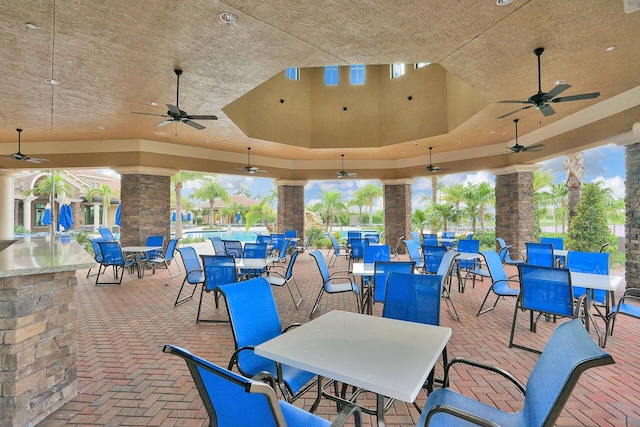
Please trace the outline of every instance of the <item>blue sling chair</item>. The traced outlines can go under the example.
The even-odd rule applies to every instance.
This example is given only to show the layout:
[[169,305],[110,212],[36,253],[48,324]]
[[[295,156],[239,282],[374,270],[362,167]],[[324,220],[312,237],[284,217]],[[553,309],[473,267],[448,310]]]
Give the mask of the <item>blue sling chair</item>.
[[[185,271],[185,278],[184,278],[174,304],[176,306],[191,299],[195,293],[198,284],[203,284],[205,280],[204,273],[200,261],[194,248],[190,246],[175,249],[180,253]],[[181,299],[180,297],[184,287],[187,283],[193,286],[192,293]]]
[[[125,268],[132,268],[135,266],[135,262],[130,258],[124,256],[119,242],[111,241],[102,241],[98,243],[100,249],[100,253],[102,257],[101,265],[99,266],[95,284],[97,285],[108,284],[116,284],[120,285],[122,281]],[[104,275],[108,266],[112,266],[114,275],[113,281],[100,281],[100,277]]]
[[[519,281],[513,279],[517,277],[517,274],[508,278],[498,254],[494,250],[482,251],[481,253],[485,260],[490,278],[491,278],[491,286],[489,287],[476,316],[477,317],[494,309],[501,297],[518,297],[520,290],[518,285]],[[497,296],[493,306],[483,310],[483,308],[489,296],[492,292]],[[514,283],[515,287],[508,286],[510,282]]]
[[250,427],[261,426],[294,427],[319,427],[342,426],[346,420],[353,416],[356,427],[361,426],[361,415],[359,409],[354,405],[346,405],[333,423],[284,401],[278,400],[273,383],[270,385],[256,379],[245,378],[197,356],[182,348],[167,343],[163,348],[164,353],[175,355],[184,359],[209,417],[209,426],[218,426]]
[[[582,373],[588,369],[615,363],[613,358],[596,344],[586,330],[580,319],[575,319],[559,325],[552,334],[530,375],[525,388],[514,376],[500,368],[483,363],[460,358],[453,359],[445,368],[444,388],[439,389],[430,394],[417,425],[421,427],[426,426],[469,426],[473,425],[488,426],[549,427],[553,426],[570,396]],[[521,410],[515,413],[503,411],[497,408],[461,394],[448,388],[451,369],[454,364],[466,364],[478,369],[483,369],[499,375],[510,381],[524,396],[524,404]]]

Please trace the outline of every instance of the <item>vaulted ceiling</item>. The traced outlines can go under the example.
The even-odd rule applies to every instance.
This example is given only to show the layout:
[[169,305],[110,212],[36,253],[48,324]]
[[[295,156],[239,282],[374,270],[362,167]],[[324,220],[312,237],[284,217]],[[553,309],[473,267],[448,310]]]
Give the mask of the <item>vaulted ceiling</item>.
[[[635,0],[516,0],[505,6],[497,6],[494,0],[423,1],[370,0],[352,3],[332,0],[308,2],[285,1],[123,0],[76,2],[57,0],[5,0],[0,3],[0,156],[0,168],[61,167],[111,167],[117,170],[177,169],[243,174],[250,145],[252,164],[269,171],[259,176],[288,179],[331,179],[340,168],[340,156],[345,153],[345,168],[363,178],[405,178],[428,175],[429,147],[433,147],[433,162],[449,173],[498,168],[533,162],[611,142],[623,143],[640,141],[631,130],[640,117],[640,12],[633,12]],[[538,91],[537,63],[534,48],[545,47],[541,60],[541,90],[549,93],[557,83],[572,85],[559,96],[599,92],[598,98],[551,104],[556,114],[546,116],[533,107],[499,119],[497,118],[526,104],[498,103],[502,100],[526,100]],[[181,69],[179,108],[192,115],[217,115],[218,121],[196,121],[207,128],[200,130],[180,122],[157,128],[167,111],[166,104],[176,105],[176,69]],[[505,154],[514,141],[514,118],[519,118],[519,144],[545,143],[543,151]],[[324,87],[321,76],[323,65],[344,65],[338,87]],[[39,165],[5,158],[18,150],[16,128],[23,128],[21,152],[50,161]],[[367,64],[366,84],[358,87],[348,84],[348,65]],[[388,65],[392,63],[407,63],[407,75],[389,80]],[[300,81],[286,80],[283,69],[300,66]],[[231,11],[238,19],[233,25],[222,22],[219,15]],[[431,62],[432,66],[413,70],[416,62]],[[58,80],[57,86],[46,83],[45,79]]]

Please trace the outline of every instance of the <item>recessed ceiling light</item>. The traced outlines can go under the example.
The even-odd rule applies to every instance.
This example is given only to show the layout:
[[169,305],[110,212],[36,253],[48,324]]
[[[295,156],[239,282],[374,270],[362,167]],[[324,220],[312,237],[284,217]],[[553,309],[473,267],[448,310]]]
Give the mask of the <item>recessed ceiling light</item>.
[[31,30],[34,30],[38,28],[35,24],[31,23],[26,23],[26,27]]
[[496,0],[496,4],[499,6],[504,6],[509,4],[514,0]]
[[152,106],[157,106],[157,103],[153,101],[148,104]]
[[458,141],[458,144],[463,144],[463,141]]
[[55,79],[47,78],[46,77],[45,82],[52,85],[59,85],[59,81]]
[[495,130],[491,130],[490,133],[490,134],[494,135],[492,134],[496,134],[496,131]]
[[97,129],[102,130],[106,129],[105,128],[104,126],[97,126]]
[[220,14],[220,19],[224,22],[228,24],[232,24],[236,22],[237,20],[237,16],[230,12],[224,12]]
[[615,48],[615,46],[610,46],[605,49],[606,52],[610,52],[614,50]]

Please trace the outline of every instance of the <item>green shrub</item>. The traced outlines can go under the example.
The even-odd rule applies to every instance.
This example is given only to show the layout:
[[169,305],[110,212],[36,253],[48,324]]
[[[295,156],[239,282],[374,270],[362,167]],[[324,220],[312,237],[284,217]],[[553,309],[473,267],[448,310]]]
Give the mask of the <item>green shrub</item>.
[[589,252],[598,252],[603,244],[612,241],[612,235],[609,229],[604,204],[604,198],[599,184],[588,183],[583,185],[582,190],[581,199],[576,208],[576,214],[571,220],[566,241],[566,248],[571,250]]

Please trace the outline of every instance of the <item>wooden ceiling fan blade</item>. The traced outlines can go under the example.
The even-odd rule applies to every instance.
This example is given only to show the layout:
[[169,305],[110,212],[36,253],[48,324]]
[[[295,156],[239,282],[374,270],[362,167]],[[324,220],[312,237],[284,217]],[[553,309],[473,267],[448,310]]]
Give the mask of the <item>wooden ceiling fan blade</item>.
[[547,93],[543,95],[542,99],[545,101],[549,101],[550,100],[558,95],[571,87],[571,85],[565,84],[560,84],[555,86],[552,90]]
[[549,116],[555,114],[555,110],[548,104],[545,103],[538,108],[543,115],[545,116]]
[[595,92],[593,93],[589,93],[574,95],[552,99],[550,102],[563,102],[581,100],[589,99],[593,99],[599,97],[600,93],[599,92]]
[[498,119],[500,119],[511,115],[523,110],[529,109],[530,108],[534,106],[532,105],[527,105],[527,106],[520,108],[510,112],[498,117]]
[[218,120],[218,117],[214,115],[189,115],[184,118],[195,120]]
[[195,122],[188,119],[183,119],[182,122],[198,130],[202,130],[205,129],[205,126],[201,125],[200,124]]
[[172,122],[174,121],[170,119],[171,120],[166,120],[155,125],[155,127],[163,127],[167,125]]

